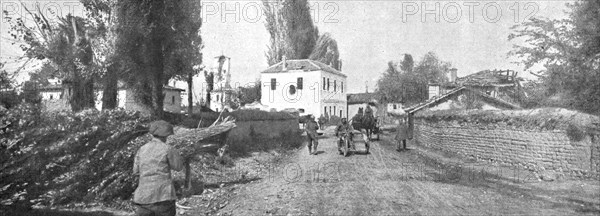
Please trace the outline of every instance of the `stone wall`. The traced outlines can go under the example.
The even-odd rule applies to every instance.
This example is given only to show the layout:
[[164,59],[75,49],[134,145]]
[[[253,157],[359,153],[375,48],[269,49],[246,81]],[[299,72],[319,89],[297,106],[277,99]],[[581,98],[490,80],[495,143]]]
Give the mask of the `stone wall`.
[[268,139],[277,138],[287,133],[291,133],[299,131],[299,126],[298,119],[288,119],[286,120],[274,120],[252,121],[236,121],[236,127],[231,130],[228,134],[228,138],[231,138],[241,140],[249,140],[253,137],[250,136],[257,136]]
[[537,114],[529,112],[501,111],[485,112],[479,111],[470,114],[444,113],[437,117],[435,112],[423,115],[416,115],[414,137],[417,143],[426,147],[458,153],[462,155],[520,167],[541,173],[551,172],[563,177],[587,177],[600,178],[600,134],[597,130],[598,117],[570,112],[565,117],[564,110],[557,114],[538,118]]

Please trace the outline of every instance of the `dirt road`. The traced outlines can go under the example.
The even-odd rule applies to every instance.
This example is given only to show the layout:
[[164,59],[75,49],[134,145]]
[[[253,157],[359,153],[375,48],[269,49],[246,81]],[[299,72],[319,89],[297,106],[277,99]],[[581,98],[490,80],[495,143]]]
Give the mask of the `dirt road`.
[[371,154],[363,154],[364,144],[357,140],[357,153],[348,157],[338,155],[332,128],[328,128],[324,136],[320,139],[319,155],[309,155],[306,147],[298,151],[281,166],[264,169],[259,180],[239,187],[227,206],[220,210],[219,214],[246,215],[263,215],[267,214],[282,215],[473,215],[495,214],[548,215],[600,214],[600,195],[597,183],[586,181],[562,183],[557,182],[515,181],[475,169],[449,165],[432,153],[409,145],[410,150],[402,152],[395,151],[389,135],[372,143]]

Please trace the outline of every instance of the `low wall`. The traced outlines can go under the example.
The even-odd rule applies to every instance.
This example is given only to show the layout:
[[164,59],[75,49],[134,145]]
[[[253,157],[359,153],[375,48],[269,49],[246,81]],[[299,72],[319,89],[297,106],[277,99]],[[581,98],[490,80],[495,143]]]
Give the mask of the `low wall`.
[[547,109],[531,111],[490,111],[452,112],[432,112],[416,115],[414,137],[418,144],[431,148],[458,153],[463,155],[524,168],[541,173],[551,172],[559,176],[572,177],[587,177],[600,178],[600,136],[597,125],[600,121],[598,117],[561,109]]
[[236,121],[236,127],[231,130],[228,134],[228,138],[233,138],[243,140],[250,140],[258,138],[258,137],[268,139],[278,138],[287,133],[293,133],[299,131],[299,126],[298,119],[289,119],[285,120],[273,120],[251,121]]
[[42,100],[43,108],[44,106],[44,111],[49,112],[69,111],[71,110],[70,102],[64,99],[55,99],[53,100]]

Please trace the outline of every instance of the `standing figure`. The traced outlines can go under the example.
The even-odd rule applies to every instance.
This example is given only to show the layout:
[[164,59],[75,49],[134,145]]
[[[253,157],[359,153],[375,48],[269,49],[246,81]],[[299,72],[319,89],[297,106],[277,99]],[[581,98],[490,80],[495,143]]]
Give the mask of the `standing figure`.
[[171,170],[180,171],[183,169],[183,161],[181,156],[178,151],[166,143],[167,137],[174,134],[172,125],[165,121],[154,121],[150,124],[149,133],[153,135],[153,139],[141,147],[136,154],[134,161],[133,174],[139,174],[139,183],[134,193],[133,202],[137,208],[136,215],[151,215],[172,216],[176,216],[176,206],[175,202],[177,198],[175,188],[172,181]]
[[[313,115],[309,115],[308,117],[308,121],[306,124],[305,129],[307,133],[308,141],[308,148],[309,154],[316,154],[318,145],[318,140],[317,135],[318,137],[317,131],[319,127],[316,122]],[[312,146],[314,142],[314,147],[313,149]],[[311,152],[311,148],[312,148],[312,151]]]
[[395,139],[398,143],[397,151],[401,151],[406,150],[406,140],[409,139],[408,128],[407,122],[408,124],[407,117],[405,114],[399,117],[399,124],[397,128],[397,133]]
[[321,130],[323,130],[324,125],[326,121],[325,115],[324,117],[322,113],[318,120],[318,123]]

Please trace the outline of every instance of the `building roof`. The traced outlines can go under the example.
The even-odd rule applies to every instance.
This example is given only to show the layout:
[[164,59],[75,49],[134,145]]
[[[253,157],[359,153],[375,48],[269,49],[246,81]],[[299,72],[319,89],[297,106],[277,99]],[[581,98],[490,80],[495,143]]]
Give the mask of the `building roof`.
[[45,90],[49,91],[56,90],[62,90],[63,88],[63,86],[59,84],[52,84],[50,85],[37,88],[40,90]]
[[168,90],[182,91],[186,91],[183,89],[171,86],[170,86],[167,85],[163,87],[163,89]]
[[381,94],[375,93],[357,93],[353,94],[347,94],[347,103],[348,105],[357,104],[363,104],[373,102],[378,103],[382,101],[383,97]]
[[411,114],[421,110],[425,108],[432,107],[449,100],[455,96],[466,91],[469,91],[474,93],[481,97],[481,99],[491,104],[501,107],[509,109],[521,109],[518,105],[513,104],[497,98],[492,97],[486,94],[480,92],[476,90],[472,90],[465,86],[461,86],[452,90],[445,94],[431,99],[422,103],[406,108],[405,111]]
[[461,86],[514,86],[517,82],[517,72],[510,70],[485,70],[463,77],[457,78],[455,83]]
[[[40,91],[46,91],[61,90],[65,87],[64,86],[60,84],[51,84],[53,85],[44,86],[39,88]],[[166,86],[162,87],[166,90],[184,91],[186,90],[182,89],[166,85]],[[118,89],[125,89],[125,85],[122,83],[118,83]],[[94,86],[94,90],[95,88],[96,90],[101,89],[97,86]]]
[[318,70],[324,71],[345,77],[348,77],[345,74],[335,69],[328,65],[318,61],[307,59],[293,59],[289,60],[286,60],[286,69],[288,70],[283,70],[283,61],[273,65],[260,73],[282,73],[287,72],[293,70],[302,70],[306,72],[311,71],[320,71]]

